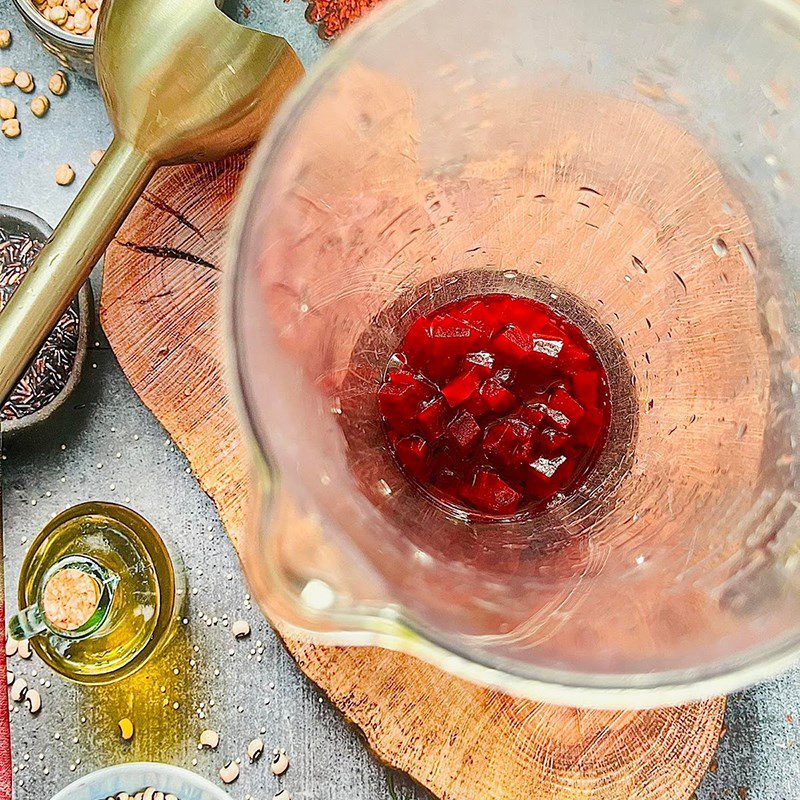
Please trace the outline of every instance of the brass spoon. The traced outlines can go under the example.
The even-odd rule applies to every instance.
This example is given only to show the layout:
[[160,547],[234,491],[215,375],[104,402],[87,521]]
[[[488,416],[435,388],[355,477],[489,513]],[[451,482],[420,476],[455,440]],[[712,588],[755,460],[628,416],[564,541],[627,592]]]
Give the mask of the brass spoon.
[[304,72],[296,54],[283,39],[240,26],[219,11],[212,0],[105,0],[96,34],[95,63],[98,80],[115,132],[114,140],[0,315],[0,405],[7,398],[20,376],[88,276],[156,170],[161,165],[218,159],[251,144],[261,134],[282,98]]

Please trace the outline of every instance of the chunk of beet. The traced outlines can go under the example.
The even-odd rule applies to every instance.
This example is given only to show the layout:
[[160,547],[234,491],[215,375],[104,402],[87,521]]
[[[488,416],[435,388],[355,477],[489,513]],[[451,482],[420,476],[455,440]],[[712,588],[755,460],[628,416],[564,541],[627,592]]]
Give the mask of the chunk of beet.
[[576,443],[584,447],[589,449],[593,448],[600,443],[607,424],[605,416],[599,409],[590,409],[586,411],[580,423],[573,433],[573,438]]
[[433,440],[437,439],[443,435],[451,413],[443,397],[438,396],[423,405],[417,416],[420,427],[429,440]]
[[496,335],[492,341],[492,346],[497,353],[512,363],[517,363],[525,359],[532,351],[532,337],[518,326],[512,323],[506,326],[501,332]]
[[473,326],[448,314],[442,314],[434,317],[431,321],[429,327],[430,349],[431,354],[437,358],[457,356],[464,356],[469,352],[476,349],[482,338],[481,332]]
[[546,501],[550,499],[559,491],[565,487],[568,481],[570,472],[570,465],[574,463],[567,460],[566,456],[560,455],[553,458],[540,457],[528,465],[525,477],[525,489],[541,501]]
[[415,416],[420,405],[426,400],[433,396],[435,389],[429,384],[409,372],[399,370],[395,370],[388,375],[386,380],[378,390],[378,406],[381,414],[387,418]]
[[542,404],[525,404],[516,412],[516,416],[533,427],[539,427],[546,417],[546,406]]
[[512,466],[523,463],[531,457],[534,443],[534,430],[526,423],[521,420],[513,419],[498,421],[487,427],[482,444],[482,448],[489,458],[497,463],[508,466]]
[[478,372],[484,376],[490,375],[494,366],[495,358],[493,354],[485,351],[479,351],[470,353],[465,356],[465,363],[475,368]]
[[481,418],[491,410],[479,391],[472,394],[461,404],[460,408],[467,411],[477,418]]
[[462,455],[466,455],[470,453],[478,443],[482,434],[482,430],[473,415],[466,411],[461,411],[448,425],[446,431],[446,437]]
[[599,372],[595,371],[580,371],[572,376],[572,393],[575,398],[579,402],[586,408],[596,407],[600,401],[600,393],[604,386],[603,379]]
[[504,414],[513,408],[518,402],[516,396],[510,391],[504,387],[494,378],[488,378],[480,385],[479,394],[489,409],[494,412],[500,414]]
[[473,505],[479,510],[494,514],[511,514],[518,508],[522,499],[522,494],[516,490],[495,473],[487,469],[481,469],[476,472],[474,481],[467,494]]
[[481,374],[481,370],[473,366],[469,366],[466,370],[457,375],[456,377],[443,387],[441,391],[450,406],[454,408],[460,405],[472,395],[477,393],[482,379]]
[[565,448],[571,443],[571,439],[570,435],[562,431],[558,431],[552,428],[546,428],[541,433],[540,440],[543,452],[550,457],[564,452]]
[[427,478],[429,474],[428,455],[429,445],[421,436],[413,435],[398,440],[395,445],[395,452],[399,462],[412,476],[419,480]]
[[585,409],[572,397],[562,388],[558,388],[553,393],[548,403],[548,409],[546,413],[548,417],[552,422],[554,426],[564,431],[572,429],[581,420],[585,413]]

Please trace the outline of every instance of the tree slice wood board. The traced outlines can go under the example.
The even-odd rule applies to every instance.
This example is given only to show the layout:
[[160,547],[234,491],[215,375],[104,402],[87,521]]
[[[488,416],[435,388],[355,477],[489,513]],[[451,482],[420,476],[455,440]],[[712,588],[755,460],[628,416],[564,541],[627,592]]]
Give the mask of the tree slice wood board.
[[[602,796],[603,800],[677,800],[689,797],[706,771],[720,738],[725,704],[724,697],[682,707],[638,712],[607,712],[546,705],[512,697],[459,680],[413,658],[380,649],[319,647],[284,636],[285,644],[305,674],[320,687],[345,718],[360,728],[373,752],[386,763],[405,772],[441,798],[457,800],[535,800],[540,797],[567,800]],[[224,384],[219,303],[226,233],[234,193],[247,158],[241,155],[215,164],[162,169],[106,254],[100,317],[113,349],[132,386],[189,459],[199,483],[212,499],[235,546],[242,539],[248,490],[244,447]]]

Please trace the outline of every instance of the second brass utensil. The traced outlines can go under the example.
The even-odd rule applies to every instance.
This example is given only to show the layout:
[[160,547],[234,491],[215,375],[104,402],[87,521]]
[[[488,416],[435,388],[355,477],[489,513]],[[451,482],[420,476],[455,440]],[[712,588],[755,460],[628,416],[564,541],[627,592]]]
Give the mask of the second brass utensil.
[[283,39],[238,25],[219,11],[212,0],[106,0],[98,27],[95,59],[98,81],[116,134],[110,147],[74,201],[36,261],[0,315],[0,403],[7,396],[34,354],[89,274],[159,165],[214,160],[248,146],[260,135],[284,95],[303,73],[298,57]]

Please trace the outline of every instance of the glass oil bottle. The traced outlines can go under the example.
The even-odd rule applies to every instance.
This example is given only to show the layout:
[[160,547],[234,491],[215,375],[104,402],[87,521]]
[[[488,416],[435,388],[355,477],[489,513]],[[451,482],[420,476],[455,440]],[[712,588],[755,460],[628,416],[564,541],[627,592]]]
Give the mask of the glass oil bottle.
[[23,562],[18,589],[20,611],[9,621],[9,634],[16,639],[27,638],[43,661],[64,677],[85,684],[105,684],[129,676],[157,654],[173,633],[185,602],[185,577],[179,557],[172,553],[152,525],[130,509],[112,503],[90,502],[69,508],[51,520],[33,542]]

